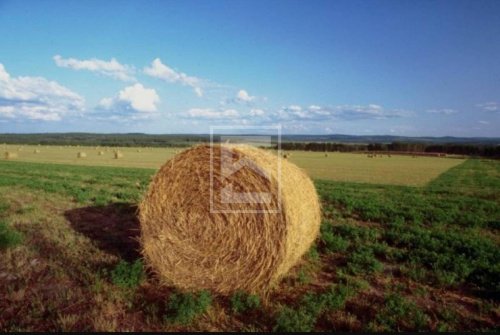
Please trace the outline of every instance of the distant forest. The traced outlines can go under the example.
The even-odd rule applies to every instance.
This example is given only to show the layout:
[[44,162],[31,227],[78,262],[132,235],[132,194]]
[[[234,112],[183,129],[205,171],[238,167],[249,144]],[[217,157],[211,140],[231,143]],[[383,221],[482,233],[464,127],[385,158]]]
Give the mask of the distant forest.
[[[500,158],[500,139],[494,138],[466,138],[444,137],[436,138],[428,137],[422,138],[412,137],[334,135],[283,135],[280,147],[284,150],[299,150],[329,152],[390,152],[423,154],[424,153],[433,154],[437,153],[476,156]],[[137,133],[121,134],[64,133],[45,133],[43,134],[0,134],[0,143],[13,144],[69,145],[123,147],[187,147],[197,143],[210,143],[210,135],[206,134],[201,135],[187,134],[158,135]],[[277,147],[277,137],[273,136],[272,141]],[[217,142],[220,137],[214,134],[214,141]]]
[[210,142],[210,135],[154,135],[137,133],[121,134],[102,134],[80,133],[48,133],[46,134],[0,134],[0,143],[13,144],[70,145],[93,146],[128,147],[188,147],[195,143]]
[[470,144],[456,144],[452,143],[446,144],[418,143],[407,143],[403,142],[381,143],[357,144],[331,143],[322,142],[284,142],[280,145],[282,150],[298,150],[328,152],[364,152],[383,153],[388,152],[412,154],[426,154],[430,155],[437,154],[448,154],[474,156],[500,158],[500,145]]

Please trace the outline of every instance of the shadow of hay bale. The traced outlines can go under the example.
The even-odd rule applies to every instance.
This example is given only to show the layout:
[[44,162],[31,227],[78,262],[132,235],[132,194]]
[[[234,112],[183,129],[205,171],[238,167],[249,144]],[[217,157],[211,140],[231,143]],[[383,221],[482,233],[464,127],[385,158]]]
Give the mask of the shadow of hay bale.
[[139,222],[136,215],[137,206],[128,204],[119,203],[106,206],[98,206],[78,208],[67,211],[64,214],[74,230],[84,235],[93,241],[97,247],[104,251],[118,256],[127,261],[133,261],[141,257],[139,250],[140,246],[138,240],[140,233]]

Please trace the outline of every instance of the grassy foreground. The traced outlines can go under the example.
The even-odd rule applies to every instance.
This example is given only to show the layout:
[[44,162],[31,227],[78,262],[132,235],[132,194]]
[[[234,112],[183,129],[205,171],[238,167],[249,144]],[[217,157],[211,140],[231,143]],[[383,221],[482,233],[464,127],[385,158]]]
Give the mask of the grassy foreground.
[[[329,180],[360,182],[382,184],[422,186],[450,168],[460,164],[465,160],[456,158],[416,157],[399,155],[378,155],[372,158],[365,154],[347,153],[341,153],[337,152],[325,154],[320,152],[293,151],[288,159],[302,168],[313,178]],[[94,166],[128,167],[157,169],[169,159],[184,148],[136,148],[130,147],[118,148],[55,146],[0,145],[0,161],[5,161],[4,152],[11,152],[16,153],[18,157],[13,160],[17,161],[41,163],[52,163]],[[123,153],[123,157],[119,159],[114,158],[114,150],[118,150]],[[88,156],[84,158],[76,157],[79,152],[83,152]]]
[[0,331],[30,330],[35,331],[51,330],[74,331],[153,330],[300,331],[321,330],[355,331],[366,330],[499,330],[500,310],[500,162],[484,160],[469,160],[452,168],[422,187],[315,180],[323,205],[321,236],[305,258],[274,290],[269,297],[258,297],[241,292],[228,297],[212,295],[208,292],[177,292],[174,288],[159,286],[154,276],[145,269],[137,252],[138,223],[135,215],[136,205],[155,170],[111,167],[93,167],[0,161]]

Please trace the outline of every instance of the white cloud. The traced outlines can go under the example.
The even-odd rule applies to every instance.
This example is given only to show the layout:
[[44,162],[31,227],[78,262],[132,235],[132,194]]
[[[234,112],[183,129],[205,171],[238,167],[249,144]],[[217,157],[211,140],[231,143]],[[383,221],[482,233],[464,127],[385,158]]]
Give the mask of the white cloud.
[[160,100],[158,95],[154,89],[150,89],[144,88],[142,84],[135,84],[135,85],[127,87],[119,93],[119,100],[129,102],[133,109],[142,112],[152,112],[157,111],[156,105]]
[[293,112],[298,112],[302,111],[302,107],[301,107],[297,105],[291,105],[287,107],[287,109]]
[[491,123],[488,121],[481,120],[477,122],[484,125],[488,125]]
[[251,109],[250,111],[250,115],[253,116],[263,116],[265,114],[264,110],[260,109]]
[[11,77],[0,62],[0,117],[15,118],[21,118],[34,120],[53,121],[61,120],[65,116],[71,114],[78,114],[84,110],[85,101],[81,96],[67,88],[54,81],[50,81],[42,77],[30,77],[26,76],[18,77]]
[[191,118],[210,119],[230,119],[239,117],[239,112],[233,109],[220,110],[216,110],[209,108],[193,108],[187,111],[187,116]]
[[458,111],[453,109],[431,109],[426,111],[428,113],[434,114],[451,115],[458,113]]
[[481,108],[482,110],[490,112],[495,112],[500,111],[500,105],[496,102],[485,102],[487,103],[478,104],[477,106]]
[[144,67],[144,73],[150,76],[158,78],[168,82],[175,83],[179,83],[183,85],[191,87],[198,96],[203,97],[202,80],[196,77],[186,75],[185,73],[179,72],[170,67],[165,64],[164,65],[159,58],[155,58],[152,62],[150,67]]
[[144,114],[157,112],[157,104],[161,101],[157,93],[154,89],[145,88],[142,84],[138,83],[127,87],[120,91],[116,97],[112,98],[103,98],[99,103],[99,108],[125,114],[127,112],[146,113]]
[[134,81],[136,80],[133,75],[134,69],[129,66],[120,64],[117,60],[113,58],[109,61],[106,61],[94,58],[87,60],[80,60],[73,58],[63,58],[59,55],[55,55],[53,58],[56,65],[60,67],[69,68],[75,70],[86,70],[97,73],[114,78],[119,80],[126,81]]
[[14,118],[15,116],[14,114],[15,110],[13,106],[0,106],[0,119],[1,117],[10,118]]
[[241,89],[235,93],[231,93],[232,97],[229,98],[225,97],[219,101],[219,105],[223,106],[232,104],[235,105],[241,105],[254,106],[256,102],[261,101],[267,101],[267,98],[263,98],[255,96],[251,96],[246,90],[242,89]]
[[322,107],[317,105],[311,105],[308,107],[302,107],[298,105],[292,105],[281,108],[278,112],[274,114],[274,118],[281,121],[292,120],[312,120],[317,121],[337,119],[342,120],[371,119],[384,119],[409,116],[413,113],[407,111],[394,109],[388,110],[379,105],[373,104],[367,105],[342,105],[326,107]]
[[105,109],[111,109],[113,105],[115,100],[112,98],[102,98],[99,103],[99,106]]
[[10,76],[6,71],[3,65],[3,64],[0,63],[0,81],[4,81],[4,82],[9,80],[10,78]]
[[244,102],[251,102],[256,99],[255,98],[254,96],[250,96],[246,90],[239,90],[239,91],[237,94],[237,99]]

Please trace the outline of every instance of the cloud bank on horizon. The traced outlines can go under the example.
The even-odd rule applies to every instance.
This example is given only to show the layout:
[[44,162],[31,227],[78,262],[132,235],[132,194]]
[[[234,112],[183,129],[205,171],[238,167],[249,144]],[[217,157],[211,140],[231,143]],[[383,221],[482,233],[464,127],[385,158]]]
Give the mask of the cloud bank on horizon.
[[[86,105],[85,100],[81,95],[58,83],[42,77],[32,77],[28,76],[12,77],[0,62],[0,119],[18,121],[34,120],[39,121],[56,122],[65,119],[82,119],[102,121],[117,121],[123,123],[133,121],[157,119],[163,117],[171,118],[172,114],[159,110],[160,96],[154,88],[147,88],[137,79],[143,76],[150,76],[170,84],[175,84],[190,87],[197,98],[204,98],[203,86],[209,86],[210,82],[178,71],[163,63],[160,58],[155,58],[149,66],[145,66],[142,71],[136,71],[136,66],[120,64],[114,57],[108,61],[95,58],[84,60],[73,58],[64,58],[56,54],[53,58],[56,66],[77,71],[85,70],[95,74],[125,82],[136,82],[123,88],[114,96],[101,98],[95,106]],[[322,106],[316,105],[302,106],[293,104],[272,110],[264,106],[267,100],[251,95],[244,89],[235,90],[227,89],[227,93],[232,93],[232,98],[224,98],[218,93],[219,104],[215,107],[202,107],[204,101],[192,99],[195,106],[174,115],[173,117],[196,122],[211,121],[219,125],[256,126],[281,125],[292,132],[305,132],[324,123],[340,121],[404,119],[415,117],[415,111],[400,109],[388,109],[376,104],[358,105],[336,105]],[[500,112],[499,103],[495,102],[477,103],[476,108],[492,113]],[[427,109],[426,113],[451,116],[460,112],[454,109]],[[477,120],[480,125],[490,125],[489,121]],[[325,132],[330,132],[328,126]]]
[[[229,3],[222,1],[227,13],[218,13],[216,23],[188,22],[171,17],[172,36],[163,26],[163,33],[150,37],[163,21],[150,9],[143,14],[131,13],[126,18],[119,15],[95,24],[99,32],[88,45],[78,44],[86,36],[82,28],[89,28],[90,21],[67,21],[67,35],[63,29],[43,31],[55,39],[53,45],[47,42],[40,56],[35,56],[13,43],[17,33],[12,29],[22,22],[24,4],[6,4],[2,11],[11,14],[12,20],[0,20],[0,29],[13,32],[13,39],[0,35],[0,44],[9,47],[4,55],[0,55],[0,132],[71,131],[186,133],[207,133],[213,125],[258,126],[281,125],[284,133],[302,133],[395,134],[413,136],[500,136],[500,86],[490,85],[500,78],[500,61],[489,54],[499,48],[484,41],[500,32],[500,23],[484,27],[477,16],[472,28],[461,27],[459,18],[450,18],[448,24],[456,29],[472,29],[482,36],[483,61],[471,63],[474,55],[455,46],[442,43],[450,38],[458,38],[455,32],[440,28],[433,15],[429,20],[430,27],[399,21],[391,23],[404,30],[398,33],[384,23],[373,32],[369,25],[354,26],[353,17],[327,12],[334,7],[341,12],[344,5],[321,2],[311,7],[318,17],[314,20],[306,19],[313,27],[297,27],[292,19],[304,11],[306,5],[295,3],[288,8],[256,2],[255,6],[283,16],[274,25],[266,21],[253,22],[240,12],[230,19]],[[111,27],[127,22],[136,17],[140,22],[159,21],[135,34],[131,29],[127,35]],[[369,22],[409,13],[373,13],[371,5],[358,6]],[[213,30],[225,17],[242,39],[238,39],[225,31]],[[339,33],[343,28],[335,17],[347,26],[349,34],[368,45],[363,49]],[[53,22],[51,17],[34,4],[35,22]],[[189,13],[198,4],[197,3],[160,5]],[[427,28],[439,35],[435,41],[419,40]],[[434,51],[433,60],[414,53],[423,47]],[[440,12],[452,9],[453,4],[440,4],[430,9]],[[372,49],[375,43],[386,43],[387,50]],[[93,6],[74,5],[82,12],[91,11]],[[128,43],[142,49],[126,48],[125,53],[120,46]],[[36,31],[29,30],[30,40],[37,41]],[[431,13],[416,7],[416,16]],[[160,42],[159,36],[168,36],[166,43]],[[181,33],[173,27],[190,28]],[[237,4],[255,13],[247,4]],[[485,10],[480,13],[485,19],[490,13]],[[469,45],[480,43],[472,39],[466,41]],[[283,27],[294,30],[288,36]],[[469,67],[468,73],[456,71]],[[392,6],[380,5],[392,12]],[[460,49],[464,55],[455,56]]]

